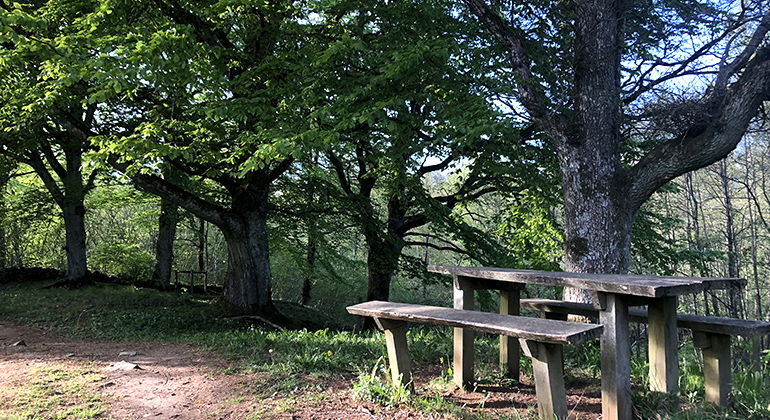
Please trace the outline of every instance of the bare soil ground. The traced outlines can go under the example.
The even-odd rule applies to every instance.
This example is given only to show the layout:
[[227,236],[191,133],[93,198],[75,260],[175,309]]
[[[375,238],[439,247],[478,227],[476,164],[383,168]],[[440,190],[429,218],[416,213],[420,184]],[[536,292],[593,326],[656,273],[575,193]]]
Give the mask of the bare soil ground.
[[[28,386],[31,374],[44,368],[77,369],[86,368],[98,374],[89,391],[99,396],[107,407],[101,418],[120,419],[251,419],[263,418],[308,419],[336,419],[447,418],[447,415],[424,413],[408,409],[387,409],[355,400],[350,394],[351,379],[341,376],[325,380],[319,385],[323,391],[296,395],[274,394],[268,397],[259,397],[260,374],[225,374],[230,362],[182,344],[138,342],[90,341],[69,339],[47,331],[0,321],[0,409],[4,408],[2,400],[12,398],[14,392]],[[480,388],[474,392],[448,391],[441,395],[446,399],[469,408],[471,412],[488,414],[492,419],[500,416],[527,417],[536,403],[533,387],[527,383],[511,388]],[[601,401],[596,393],[587,395],[580,387],[568,390],[572,415],[581,419],[597,419]],[[415,375],[418,389],[433,376],[430,372],[419,372]],[[138,365],[137,369],[121,369],[122,362]],[[13,345],[21,341],[24,345]]]

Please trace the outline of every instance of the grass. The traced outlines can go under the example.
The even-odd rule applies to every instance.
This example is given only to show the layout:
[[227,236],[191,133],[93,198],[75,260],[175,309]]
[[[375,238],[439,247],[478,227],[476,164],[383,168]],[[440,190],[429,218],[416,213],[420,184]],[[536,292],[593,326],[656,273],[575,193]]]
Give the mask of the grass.
[[3,390],[3,397],[0,401],[0,418],[11,420],[34,419],[87,419],[100,418],[105,408],[105,403],[92,387],[103,378],[89,369],[78,369],[61,365],[32,370],[25,384],[17,388]]
[[[353,382],[353,392],[360,399],[391,407],[404,406],[416,411],[438,413],[460,418],[498,418],[469,411],[440,396],[451,384],[452,330],[447,328],[411,328],[408,334],[411,355],[415,366],[440,366],[438,377],[416,393],[406,389],[393,389],[388,383],[385,367],[386,353],[382,335],[376,332],[360,333],[324,329],[315,331],[307,330],[276,331],[245,321],[224,318],[217,301],[126,286],[98,285],[76,290],[46,289],[43,282],[0,285],[0,318],[61,332],[76,338],[136,341],[182,342],[202,347],[234,361],[230,372],[247,371],[262,372],[261,379],[253,384],[250,396],[269,398],[278,403],[266,409],[270,412],[291,413],[296,401],[322,397],[330,379],[342,375]],[[770,376],[768,368],[761,372],[739,370],[734,377],[734,403],[729,410],[720,409],[703,401],[701,361],[698,353],[686,339],[680,354],[682,396],[677,402],[655,393],[642,391],[635,394],[636,411],[644,418],[681,419],[770,419]],[[62,371],[41,372],[23,392],[15,394],[10,401],[25,407],[21,418],[35,418],[35,412],[57,404],[55,386],[85,386],[84,375]],[[599,390],[599,344],[596,340],[577,347],[567,346],[565,354],[567,380],[579,380],[589,392]],[[496,368],[497,338],[482,335],[476,342],[477,380],[479,384],[504,384]],[[647,389],[647,362],[632,359],[632,379],[636,389]],[[70,407],[77,412],[65,418],[84,418],[101,410],[102,402],[85,400]],[[527,358],[522,358],[522,373],[531,376],[531,366]],[[524,413],[512,418],[530,418],[532,413]],[[17,409],[6,404],[1,409]]]

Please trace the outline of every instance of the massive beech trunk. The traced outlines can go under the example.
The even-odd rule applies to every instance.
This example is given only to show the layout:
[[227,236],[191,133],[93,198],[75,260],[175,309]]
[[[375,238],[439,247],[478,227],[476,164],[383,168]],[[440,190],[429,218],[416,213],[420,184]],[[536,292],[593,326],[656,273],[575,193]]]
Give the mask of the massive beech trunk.
[[[735,148],[764,100],[770,99],[770,48],[765,39],[770,26],[770,14],[765,14],[742,51],[731,61],[725,61],[699,103],[704,105],[698,120],[682,127],[679,133],[655,147],[628,170],[621,165],[619,149],[623,106],[632,103],[644,93],[658,86],[657,80],[642,79],[632,92],[623,92],[620,87],[621,53],[624,43],[623,25],[627,3],[614,0],[576,0],[574,16],[574,40],[573,97],[560,103],[569,104],[570,109],[560,109],[544,94],[550,87],[531,70],[538,58],[529,49],[538,42],[530,39],[526,31],[514,26],[484,0],[464,0],[471,11],[505,49],[518,81],[517,98],[535,123],[555,146],[559,158],[563,181],[565,216],[565,268],[570,271],[597,273],[623,273],[629,269],[631,232],[635,214],[644,202],[661,186],[678,176],[722,159]],[[568,297],[585,299],[586,293],[567,292]]]
[[270,270],[266,212],[252,211],[228,214],[226,224],[222,229],[228,248],[228,276],[224,292],[225,300],[233,312],[252,312],[269,313],[273,312],[271,296],[271,270]]
[[158,221],[158,236],[156,244],[156,258],[153,279],[163,290],[168,289],[170,285],[174,256],[173,250],[178,221],[179,219],[177,206],[168,200],[161,198],[160,213]]
[[221,230],[226,240],[228,252],[228,271],[224,293],[224,302],[230,312],[238,314],[260,313],[270,317],[280,317],[272,304],[272,291],[267,228],[269,185],[276,176],[284,171],[291,161],[287,159],[277,170],[254,173],[242,180],[227,180],[231,203],[228,208],[209,202],[169,181],[154,175],[136,175],[132,177],[137,187],[164,198],[178,206],[215,225]]
[[392,280],[398,266],[398,261],[404,246],[394,243],[390,243],[375,238],[367,239],[367,247],[368,253],[367,257],[368,277],[367,301],[375,300],[388,301],[390,297],[390,288]]

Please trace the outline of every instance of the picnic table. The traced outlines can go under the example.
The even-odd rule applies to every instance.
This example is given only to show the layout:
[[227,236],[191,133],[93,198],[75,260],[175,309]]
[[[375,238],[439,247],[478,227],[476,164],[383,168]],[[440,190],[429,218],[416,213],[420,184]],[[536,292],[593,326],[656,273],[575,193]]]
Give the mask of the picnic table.
[[[572,287],[591,291],[594,306],[599,312],[599,321],[604,327],[601,339],[602,419],[631,419],[632,407],[630,377],[629,307],[646,305],[648,309],[648,330],[650,373],[650,386],[653,391],[677,393],[679,372],[677,353],[678,342],[677,327],[677,297],[709,290],[725,289],[745,286],[745,280],[736,278],[717,278],[575,273],[480,267],[438,266],[430,265],[428,271],[453,276],[454,308],[459,309],[474,310],[474,290],[492,289],[500,291],[500,313],[518,316],[520,292],[526,284]],[[454,380],[457,385],[463,386],[473,382],[473,331],[454,328]],[[506,337],[500,337],[500,362],[511,376],[519,377],[519,346],[517,341]]]

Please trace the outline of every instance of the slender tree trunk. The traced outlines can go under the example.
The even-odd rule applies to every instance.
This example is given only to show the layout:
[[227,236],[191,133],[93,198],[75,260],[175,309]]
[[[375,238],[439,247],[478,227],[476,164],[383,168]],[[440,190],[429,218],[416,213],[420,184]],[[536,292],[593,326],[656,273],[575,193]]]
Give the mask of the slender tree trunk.
[[0,269],[5,269],[8,265],[8,259],[6,250],[7,246],[7,238],[8,234],[6,228],[5,211],[6,213],[5,196],[5,188],[7,181],[6,174],[0,174]]
[[198,222],[199,222],[198,226],[197,237],[198,242],[197,253],[197,271],[201,272],[205,271],[206,267],[206,233],[205,220],[199,218]]
[[315,271],[318,243],[318,238],[317,225],[314,219],[309,221],[308,235],[308,239],[306,255],[306,272],[303,279],[303,283],[301,295],[301,301],[302,305],[309,305],[311,300],[311,293],[312,285],[315,279]]
[[62,209],[64,220],[66,238],[67,276],[68,281],[72,282],[76,282],[83,279],[87,274],[86,232],[85,227],[85,207],[81,204],[66,205]]
[[64,196],[62,209],[66,234],[67,272],[67,278],[69,282],[76,283],[83,280],[87,275],[87,258],[85,216],[85,200],[86,190],[83,182],[82,165],[82,149],[79,142],[64,146],[66,175],[63,180]]
[[178,207],[166,199],[161,198],[160,213],[158,224],[158,236],[156,246],[156,259],[153,277],[154,281],[161,286],[164,290],[169,288],[170,284],[174,258],[173,250],[178,220]]
[[746,155],[745,187],[747,191],[747,197],[749,197],[748,210],[751,240],[751,251],[752,273],[754,288],[754,301],[755,319],[763,319],[763,315],[761,289],[759,278],[757,247],[757,222],[754,213],[754,205],[758,203],[751,199],[753,195],[752,187],[754,175],[754,166],[752,150],[751,136],[748,136],[745,145]]
[[[735,278],[739,276],[738,269],[735,229],[734,226],[734,212],[727,170],[727,162],[723,159],[719,164],[719,174],[723,196],[723,203],[725,218],[725,239],[727,243],[727,271],[728,277]],[[726,292],[728,296],[729,308],[729,312],[732,317],[738,317],[738,309],[736,299],[736,290],[731,289]]]

